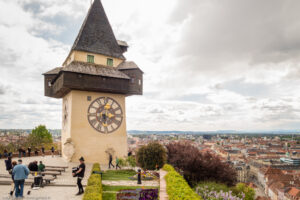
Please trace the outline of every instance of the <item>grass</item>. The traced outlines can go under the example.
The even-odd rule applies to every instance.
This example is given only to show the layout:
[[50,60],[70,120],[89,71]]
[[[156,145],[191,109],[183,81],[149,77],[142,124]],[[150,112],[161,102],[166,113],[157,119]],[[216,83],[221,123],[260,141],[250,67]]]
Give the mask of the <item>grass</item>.
[[129,177],[131,177],[135,175],[136,173],[136,171],[132,170],[108,170],[103,173],[102,180],[129,180]]
[[136,186],[116,186],[102,185],[103,189],[102,200],[112,200],[116,199],[117,192],[120,190],[127,189],[136,189],[140,188],[149,189],[158,189],[158,187],[153,187],[149,186],[149,187],[144,186],[146,187]]

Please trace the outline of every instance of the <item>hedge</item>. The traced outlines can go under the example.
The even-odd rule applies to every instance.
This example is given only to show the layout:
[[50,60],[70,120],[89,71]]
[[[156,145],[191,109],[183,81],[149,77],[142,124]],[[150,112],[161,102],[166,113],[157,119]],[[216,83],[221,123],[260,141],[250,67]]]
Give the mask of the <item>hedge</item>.
[[163,167],[164,170],[168,172],[165,178],[167,186],[166,187],[169,199],[170,200],[201,200],[201,197],[192,189],[190,187],[183,177],[177,172],[176,171],[171,165],[165,164]]
[[85,192],[83,198],[83,200],[102,200],[102,186],[101,175],[99,174],[93,174],[93,171],[101,171],[99,163],[95,163],[92,168],[92,173],[89,178],[88,181],[86,189],[85,187]]

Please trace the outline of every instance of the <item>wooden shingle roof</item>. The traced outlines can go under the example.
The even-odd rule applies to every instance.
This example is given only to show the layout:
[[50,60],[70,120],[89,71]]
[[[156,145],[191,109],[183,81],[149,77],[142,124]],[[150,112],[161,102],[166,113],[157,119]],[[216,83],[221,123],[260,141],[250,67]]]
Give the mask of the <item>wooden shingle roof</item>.
[[44,75],[54,75],[59,73],[62,68],[63,67],[57,67],[45,73],[42,74]]
[[117,68],[120,70],[133,69],[139,69],[142,73],[142,70],[138,67],[136,63],[132,61],[124,61],[126,62],[122,62],[120,65],[119,64]]
[[93,4],[92,4],[84,21],[77,37],[73,45],[72,50],[87,51],[87,52],[96,53],[104,55],[118,58],[125,59],[123,55],[122,51],[116,39],[103,7],[100,0],[94,0]]
[[83,74],[95,75],[100,76],[125,79],[129,79],[131,78],[114,67],[105,66],[96,64],[82,62],[74,61],[65,67],[61,68],[61,71],[78,73]]

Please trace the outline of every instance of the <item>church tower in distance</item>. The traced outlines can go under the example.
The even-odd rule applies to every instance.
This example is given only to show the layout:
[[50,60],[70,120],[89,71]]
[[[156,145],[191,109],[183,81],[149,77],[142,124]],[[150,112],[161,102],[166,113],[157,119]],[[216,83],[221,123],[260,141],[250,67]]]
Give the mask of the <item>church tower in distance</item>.
[[88,163],[98,162],[101,164],[107,164],[109,153],[113,156],[122,157],[127,155],[127,139],[126,124],[125,97],[132,95],[142,95],[143,91],[143,73],[139,67],[133,62],[126,61],[123,53],[127,51],[128,46],[126,42],[117,40],[116,39],[100,0],[95,0],[91,6],[75,41],[67,57],[61,67],[55,68],[43,74],[44,76],[44,84],[45,96],[56,98],[62,98],[62,133],[61,137],[63,157],[71,161],[77,161],[82,155]]

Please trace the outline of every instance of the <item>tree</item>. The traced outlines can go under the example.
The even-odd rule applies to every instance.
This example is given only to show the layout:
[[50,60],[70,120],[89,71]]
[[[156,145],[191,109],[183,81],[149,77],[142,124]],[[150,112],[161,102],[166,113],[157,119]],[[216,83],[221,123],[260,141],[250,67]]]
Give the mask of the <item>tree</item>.
[[152,142],[147,145],[140,148],[139,149],[137,153],[137,161],[140,167],[144,168],[142,169],[147,169],[154,170],[156,167],[157,164],[161,169],[166,162],[166,151],[164,147],[160,144],[156,142]]
[[33,132],[29,135],[28,140],[28,145],[32,146],[33,147],[39,147],[43,145],[52,144],[53,142],[51,133],[46,129],[46,126],[42,125],[40,125],[31,131]]
[[168,163],[172,165],[183,174],[184,177],[190,185],[194,187],[198,183],[202,181],[214,181],[226,184],[226,185],[231,186],[235,184],[236,180],[236,173],[234,169],[227,163],[222,161],[217,155],[207,152],[203,153],[196,147],[192,145],[188,142],[174,142],[167,145]]

